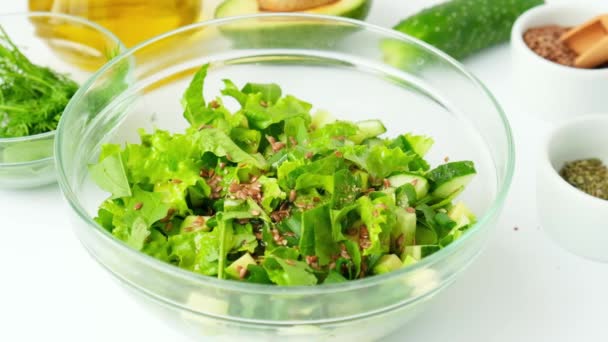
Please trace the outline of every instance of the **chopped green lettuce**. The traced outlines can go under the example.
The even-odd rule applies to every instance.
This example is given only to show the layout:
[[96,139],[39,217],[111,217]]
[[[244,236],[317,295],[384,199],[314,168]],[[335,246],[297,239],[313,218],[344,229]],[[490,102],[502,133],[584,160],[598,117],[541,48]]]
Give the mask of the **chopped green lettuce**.
[[[297,253],[291,253],[291,258],[287,257],[287,258],[271,254],[266,257],[262,264],[267,273],[270,280],[277,285],[291,286],[304,285],[315,285],[318,281],[313,272],[306,262],[300,261],[297,260]],[[274,252],[278,254],[277,251]]]
[[235,111],[228,110],[220,96],[208,102],[203,97],[205,79],[210,69],[206,65],[195,74],[182,99],[184,117],[191,125],[183,133],[173,133],[159,129],[149,132],[139,130],[140,142],[123,145],[107,144],[102,147],[97,163],[89,167],[90,176],[109,196],[99,207],[95,221],[104,229],[131,247],[172,265],[207,276],[251,283],[287,286],[304,286],[345,282],[394,270],[383,265],[390,259],[392,265],[407,265],[441,249],[462,236],[477,220],[463,203],[451,204],[463,189],[447,175],[441,182],[459,190],[441,198],[420,189],[430,181],[430,166],[424,157],[433,144],[432,138],[406,133],[391,139],[380,137],[387,130],[379,120],[353,122],[336,120],[324,111],[311,116],[312,105],[291,95],[285,95],[277,84],[248,83],[241,88],[226,79],[221,94],[235,100],[241,107]]

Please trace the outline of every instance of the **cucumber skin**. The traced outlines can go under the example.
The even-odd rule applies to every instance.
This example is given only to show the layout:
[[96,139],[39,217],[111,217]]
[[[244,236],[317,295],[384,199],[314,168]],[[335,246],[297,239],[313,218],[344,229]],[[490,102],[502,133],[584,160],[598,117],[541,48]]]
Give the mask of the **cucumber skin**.
[[422,40],[436,47],[457,59],[462,59],[483,49],[509,40],[511,29],[516,19],[527,10],[535,6],[543,4],[544,0],[453,0],[424,10],[400,22],[394,29],[401,32]]
[[446,183],[451,181],[456,178],[459,178],[464,176],[477,174],[473,161],[458,161],[456,162],[452,162],[440,165],[434,169],[427,172],[426,177],[428,179],[431,181],[431,190],[434,190],[438,187]]

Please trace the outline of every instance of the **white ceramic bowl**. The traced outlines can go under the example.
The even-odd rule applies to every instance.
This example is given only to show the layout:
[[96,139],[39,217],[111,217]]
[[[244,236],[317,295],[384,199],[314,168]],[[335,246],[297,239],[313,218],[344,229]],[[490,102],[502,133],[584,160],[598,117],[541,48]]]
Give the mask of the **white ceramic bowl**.
[[579,159],[594,158],[600,158],[606,165],[608,158],[608,114],[595,114],[582,116],[565,122],[554,128],[547,138],[540,155],[537,170],[537,205],[541,222],[544,229],[557,243],[575,254],[596,260],[608,262],[608,201],[594,197],[583,192],[568,183],[559,175],[559,171],[566,162]]
[[538,116],[548,121],[555,121],[586,113],[597,112],[608,112],[608,69],[582,69],[564,66],[547,60],[539,56],[527,47],[523,39],[524,33],[530,28],[548,25],[575,26],[603,13],[608,13],[608,1],[580,1],[566,3],[548,4],[535,7],[531,9],[518,18],[513,27],[511,37],[512,65],[512,77],[513,87],[520,109],[532,115]]

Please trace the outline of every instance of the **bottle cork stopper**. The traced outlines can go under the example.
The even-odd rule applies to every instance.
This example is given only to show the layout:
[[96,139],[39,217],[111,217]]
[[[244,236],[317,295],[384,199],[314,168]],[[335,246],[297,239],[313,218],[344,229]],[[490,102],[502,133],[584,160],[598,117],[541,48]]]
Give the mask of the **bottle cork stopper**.
[[593,68],[608,62],[608,13],[594,18],[583,24],[573,28],[561,36],[560,40],[564,43],[578,55],[574,63],[574,67],[585,68]]

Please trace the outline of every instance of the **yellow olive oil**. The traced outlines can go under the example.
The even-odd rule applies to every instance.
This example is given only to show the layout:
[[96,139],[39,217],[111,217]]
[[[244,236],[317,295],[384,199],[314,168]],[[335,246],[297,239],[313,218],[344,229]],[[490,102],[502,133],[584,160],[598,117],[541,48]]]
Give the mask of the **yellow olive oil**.
[[29,9],[33,11],[48,11],[58,13],[64,13],[83,17],[100,24],[117,35],[128,48],[144,40],[173,29],[196,22],[201,18],[202,0],[29,0]]

